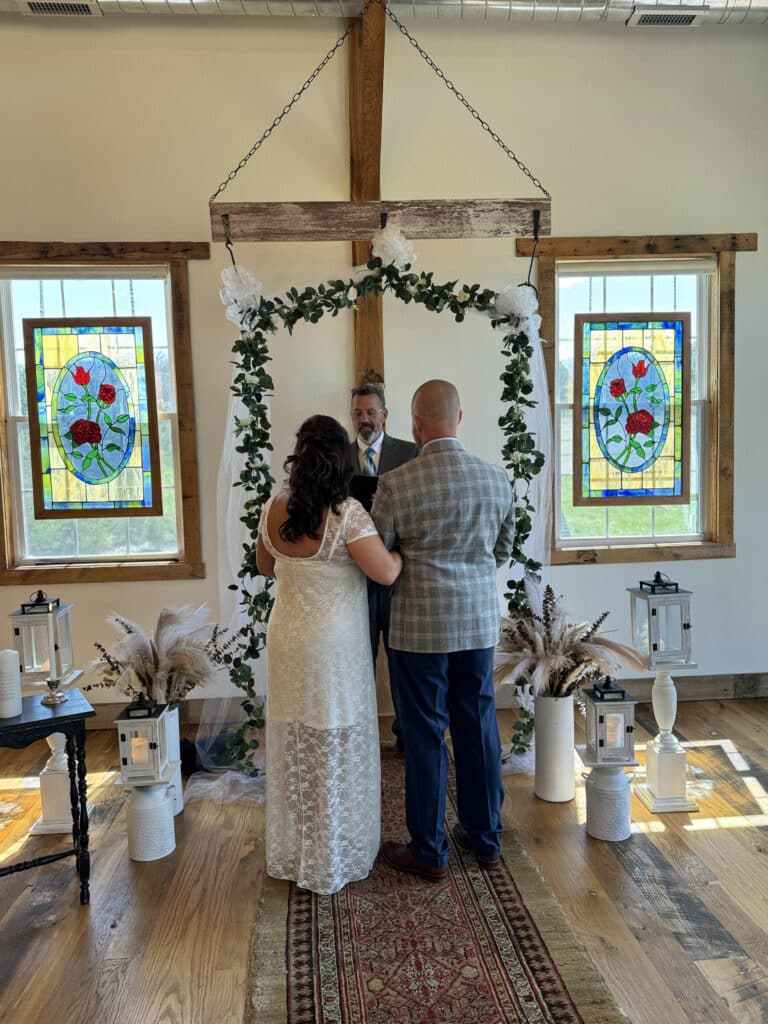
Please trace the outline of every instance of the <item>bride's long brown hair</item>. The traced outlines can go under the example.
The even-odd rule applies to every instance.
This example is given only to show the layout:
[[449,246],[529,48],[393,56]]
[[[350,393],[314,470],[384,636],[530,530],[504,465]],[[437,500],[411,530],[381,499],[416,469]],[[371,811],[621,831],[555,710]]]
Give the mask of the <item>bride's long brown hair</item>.
[[288,519],[279,527],[280,537],[289,544],[304,537],[317,539],[327,507],[337,514],[341,503],[348,497],[350,480],[353,472],[347,455],[348,437],[342,425],[332,417],[316,415],[304,421],[299,429],[294,453],[286,460],[284,467],[289,473],[288,483],[289,495],[287,506]]

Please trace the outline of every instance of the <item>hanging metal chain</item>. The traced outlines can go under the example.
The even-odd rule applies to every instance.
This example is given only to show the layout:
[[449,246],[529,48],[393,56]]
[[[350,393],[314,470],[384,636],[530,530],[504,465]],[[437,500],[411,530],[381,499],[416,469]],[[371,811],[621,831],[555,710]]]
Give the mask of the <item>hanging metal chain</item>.
[[[351,21],[348,27],[299,89],[294,94],[291,99],[245,155],[221,183],[216,191],[210,198],[209,202],[214,202],[269,137],[280,124],[325,67],[333,58],[352,32],[355,23]],[[366,0],[361,12],[361,16],[365,14],[369,7],[381,0]]]
[[465,97],[446,76],[442,69],[435,63],[429,55],[396,16],[389,5],[385,5],[384,9],[387,16],[398,28],[412,46],[435,73],[443,83],[463,105],[471,115],[499,146],[504,152],[542,193],[546,198],[551,199],[551,195],[541,182],[522,161],[503,141]]
[[[551,199],[551,195],[541,182],[523,162],[504,142],[434,61],[397,17],[389,6],[381,0],[366,0],[361,10],[360,17],[364,16],[369,8],[376,3],[382,6],[386,15],[393,23],[443,83],[463,105],[482,128],[546,198]],[[251,148],[221,183],[216,191],[210,198],[209,202],[214,202],[280,124],[325,67],[333,58],[354,29],[355,21],[351,21],[347,29],[340,37],[307,79]]]

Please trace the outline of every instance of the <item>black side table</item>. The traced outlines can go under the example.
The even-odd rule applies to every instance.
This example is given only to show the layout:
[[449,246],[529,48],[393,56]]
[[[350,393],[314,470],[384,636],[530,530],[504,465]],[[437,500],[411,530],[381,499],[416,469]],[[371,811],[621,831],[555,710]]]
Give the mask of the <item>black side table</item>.
[[86,738],[85,719],[95,715],[95,711],[78,689],[67,690],[69,701],[52,707],[41,705],[42,695],[22,698],[22,715],[12,718],[0,719],[0,747],[23,748],[36,740],[45,738],[54,733],[65,734],[70,783],[70,791],[73,826],[73,849],[46,855],[0,868],[0,877],[56,861],[74,854],[80,882],[80,904],[89,904],[90,857],[89,852],[85,742]]

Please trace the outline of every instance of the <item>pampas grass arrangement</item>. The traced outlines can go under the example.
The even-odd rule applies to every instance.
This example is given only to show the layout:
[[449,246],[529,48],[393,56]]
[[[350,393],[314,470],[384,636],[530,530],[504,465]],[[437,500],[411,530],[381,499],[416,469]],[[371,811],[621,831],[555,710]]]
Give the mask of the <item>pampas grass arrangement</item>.
[[602,676],[613,674],[621,665],[646,672],[647,665],[642,655],[633,648],[609,638],[601,629],[608,615],[607,610],[593,622],[574,623],[560,606],[551,585],[544,588],[540,611],[534,611],[529,600],[529,607],[517,617],[502,619],[499,643],[496,650],[506,655],[506,662],[493,669],[496,684],[530,685],[533,695],[564,697],[574,692],[577,688]]
[[[151,634],[136,623],[120,615],[111,615],[107,620],[121,637],[109,649],[98,642],[94,643],[101,657],[90,665],[101,673],[100,680],[84,687],[87,691],[96,687],[117,687],[132,699],[137,699],[142,695],[175,708],[193,688],[205,684],[223,662],[224,653],[236,643],[236,638],[209,621],[207,605],[195,609],[191,606],[162,609]],[[203,641],[198,635],[207,628],[211,634]]]

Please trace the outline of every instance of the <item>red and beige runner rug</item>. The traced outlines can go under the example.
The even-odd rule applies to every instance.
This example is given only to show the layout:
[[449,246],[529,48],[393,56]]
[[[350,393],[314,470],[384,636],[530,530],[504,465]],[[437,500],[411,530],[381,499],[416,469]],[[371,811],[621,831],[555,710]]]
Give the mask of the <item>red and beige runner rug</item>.
[[[253,932],[246,1024],[606,1024],[626,1022],[565,918],[554,896],[515,837],[505,832],[502,838],[503,863],[491,871],[480,870],[473,856],[458,850],[451,854],[448,882],[435,885],[395,871],[379,859],[369,877],[334,896],[318,896],[266,877],[261,914]],[[383,754],[383,836],[402,841],[408,840],[404,824],[402,760]],[[447,816],[449,828],[456,820],[455,802],[450,798]]]

